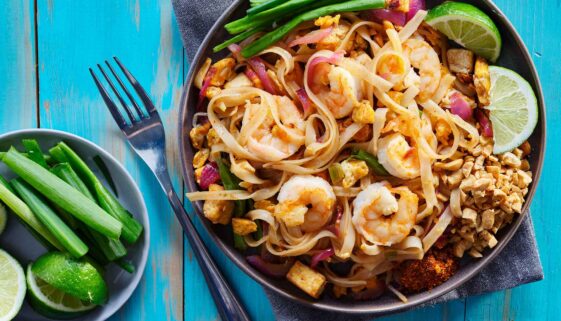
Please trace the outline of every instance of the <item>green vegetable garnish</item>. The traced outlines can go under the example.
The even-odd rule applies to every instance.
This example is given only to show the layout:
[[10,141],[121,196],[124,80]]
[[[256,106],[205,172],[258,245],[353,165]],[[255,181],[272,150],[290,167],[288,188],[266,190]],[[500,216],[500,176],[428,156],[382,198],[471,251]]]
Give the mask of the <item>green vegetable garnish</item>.
[[270,1],[266,1],[259,3],[252,1],[252,6],[251,8],[247,10],[247,15],[250,16],[254,15],[260,12],[268,10],[278,6],[288,1],[289,0],[268,0]]
[[27,152],[27,157],[40,165],[45,168],[49,168],[38,143],[35,139],[24,139],[23,138],[22,143]]
[[213,48],[213,52],[218,52],[228,47],[229,45],[240,42],[259,32],[263,30],[265,28],[260,27],[256,28],[250,29],[231,38]]
[[[239,187],[240,180],[233,174],[231,172],[227,165],[226,165],[222,159],[217,159],[216,162],[218,166],[220,176],[225,190],[240,190],[240,185]],[[235,218],[236,217],[242,217],[247,211],[247,202],[244,200],[236,200],[233,214]],[[234,244],[236,248],[243,251],[247,249],[247,245],[244,240],[243,236],[234,233]]]
[[379,162],[377,158],[373,155],[363,150],[354,150],[351,157],[360,160],[365,161],[369,168],[374,171],[375,174],[382,176],[388,176],[389,174],[386,170]]
[[69,253],[75,258],[79,258],[85,255],[89,250],[87,245],[68,227],[50,207],[42,197],[26,183],[22,179],[18,178],[11,181],[11,184],[21,198],[29,207],[42,224],[43,224],[60,243],[64,248]]
[[344,179],[345,175],[341,164],[339,163],[333,163],[328,169],[329,173],[332,183],[337,183]]
[[[77,174],[82,178],[89,188],[94,194],[102,209],[121,222],[123,227],[122,234],[123,239],[128,243],[133,244],[137,241],[141,234],[143,229],[142,225],[136,220],[128,214],[126,210],[110,192],[105,187],[78,154],[73,151],[68,145],[61,141],[57,146],[64,155],[64,159],[68,160],[68,162]],[[58,155],[53,154],[56,159]]]
[[111,238],[117,239],[121,236],[122,224],[89,199],[52,173],[21,154],[14,148],[12,147],[4,157],[2,161],[19,176],[51,201],[77,218],[86,224],[91,228]]
[[[251,57],[279,41],[290,32],[303,22],[314,19],[337,12],[348,12],[372,9],[379,9],[385,7],[385,0],[354,0],[346,2],[328,5],[309,11],[300,14],[285,24],[273,31],[268,33],[245,48],[241,52],[242,56],[247,58]],[[229,32],[237,31],[239,27],[235,24],[228,29]],[[267,10],[252,17],[257,18],[258,15],[267,13],[272,10]],[[244,23],[238,23],[242,25],[240,32],[247,29],[243,29]],[[285,3],[285,5],[290,3],[291,1]],[[243,18],[237,21],[245,19]]]

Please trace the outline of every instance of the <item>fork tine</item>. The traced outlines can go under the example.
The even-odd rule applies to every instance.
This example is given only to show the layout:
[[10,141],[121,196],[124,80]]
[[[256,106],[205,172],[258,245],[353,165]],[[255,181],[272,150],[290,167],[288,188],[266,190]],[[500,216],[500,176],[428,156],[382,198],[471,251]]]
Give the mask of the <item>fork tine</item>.
[[113,68],[109,63],[110,62],[106,61],[105,62],[108,67],[110,71],[117,80],[123,90],[130,101],[133,105],[136,111],[140,118],[141,120],[144,116],[144,115],[141,109],[137,103],[136,102],[134,98],[127,89],[123,82],[121,80],[116,73]]
[[115,61],[116,61],[120,68],[127,78],[143,102],[149,114],[157,111],[153,103],[144,89],[139,83],[136,79],[124,66],[117,57],[113,57]]
[[108,83],[109,83],[110,87],[117,97],[119,101],[125,110],[131,122],[131,124],[135,124],[136,120],[132,112],[124,100],[111,80],[108,76],[103,69],[101,65],[97,64],[99,65],[97,65],[100,71]]
[[95,74],[91,67],[89,69],[90,73],[103,99],[106,105],[113,117],[117,124],[121,129],[126,128],[127,124],[124,118],[123,118],[116,105],[110,97],[105,88],[101,83]]

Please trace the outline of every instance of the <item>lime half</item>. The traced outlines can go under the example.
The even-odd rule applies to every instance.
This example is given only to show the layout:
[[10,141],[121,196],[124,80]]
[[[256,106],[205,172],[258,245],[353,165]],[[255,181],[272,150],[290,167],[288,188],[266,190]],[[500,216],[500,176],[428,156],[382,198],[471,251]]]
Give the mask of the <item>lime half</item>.
[[75,317],[96,307],[95,305],[89,304],[85,304],[80,300],[57,289],[35,276],[32,271],[30,264],[27,269],[27,283],[29,294],[29,299],[31,304],[36,311],[45,316],[58,319],[71,318]]
[[500,67],[492,66],[489,68],[491,79],[491,93],[490,97],[491,103],[486,109],[490,111],[490,119],[492,123],[495,143],[494,148],[494,153],[499,154],[510,151],[519,146],[530,137],[538,122],[538,105],[536,97],[531,86],[527,81],[514,71]]
[[6,321],[11,320],[16,316],[20,309],[24,300],[26,291],[25,274],[22,268],[17,261],[4,251],[0,249],[0,321]]
[[469,4],[457,2],[446,2],[430,10],[425,20],[429,24],[436,29],[443,33],[450,39],[462,46],[495,63],[500,55],[502,44],[501,36],[497,27],[490,17],[478,8]]
[[2,234],[5,229],[7,220],[7,211],[6,207],[2,204],[0,202],[0,235]]
[[74,259],[70,255],[58,252],[51,252],[42,256],[32,264],[31,269],[34,275],[60,291],[73,296],[81,300],[86,303],[96,304],[96,305],[105,303],[108,296],[108,291],[107,286],[102,276],[96,267],[84,259],[78,260]]

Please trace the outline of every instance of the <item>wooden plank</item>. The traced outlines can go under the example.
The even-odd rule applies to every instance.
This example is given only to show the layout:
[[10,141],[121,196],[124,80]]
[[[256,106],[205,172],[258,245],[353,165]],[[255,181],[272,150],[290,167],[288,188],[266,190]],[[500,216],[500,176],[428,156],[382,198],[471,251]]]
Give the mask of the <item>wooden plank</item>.
[[0,82],[4,87],[0,91],[0,133],[23,128],[36,127],[37,123],[35,51],[35,25],[33,0],[27,0],[21,1],[13,0],[7,2],[0,11],[0,19],[3,24],[2,36],[0,40]]
[[115,55],[121,59],[150,93],[160,111],[167,130],[169,158],[176,186],[181,186],[177,169],[176,127],[177,108],[183,77],[183,51],[179,35],[173,17],[171,3],[167,1],[143,1],[135,0],[123,1],[100,0],[96,1],[39,1],[38,8],[40,67],[40,114],[42,127],[54,128],[71,132],[87,138],[100,145],[124,163],[138,184],[145,198],[151,220],[151,246],[148,264],[141,284],[131,299],[113,320],[183,320],[182,269],[183,236],[166,199],[155,179],[144,164],[131,151],[104,105],[89,75],[88,68]]

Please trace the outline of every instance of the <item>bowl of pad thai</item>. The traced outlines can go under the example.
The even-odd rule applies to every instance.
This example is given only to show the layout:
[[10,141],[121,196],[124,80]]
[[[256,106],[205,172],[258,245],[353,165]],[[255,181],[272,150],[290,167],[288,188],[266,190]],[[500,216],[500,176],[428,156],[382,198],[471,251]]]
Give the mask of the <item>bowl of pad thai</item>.
[[490,262],[512,237],[528,211],[541,172],[545,140],[545,109],[538,77],[525,45],[503,14],[489,1],[454,2],[406,0],[305,1],[246,0],[233,3],[210,31],[193,62],[181,105],[180,146],[184,175],[188,188],[187,196],[218,246],[246,273],[268,288],[295,301],[323,309],[352,313],[386,313],[406,309],[435,298],[460,286]]

